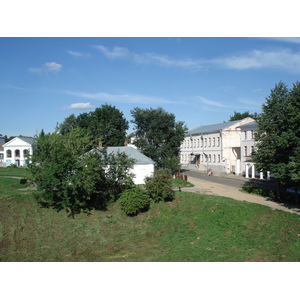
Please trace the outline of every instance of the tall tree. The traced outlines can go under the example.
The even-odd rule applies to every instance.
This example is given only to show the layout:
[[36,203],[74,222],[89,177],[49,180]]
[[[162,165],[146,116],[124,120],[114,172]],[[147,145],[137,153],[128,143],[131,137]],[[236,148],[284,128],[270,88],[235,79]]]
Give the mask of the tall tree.
[[174,169],[178,168],[179,162],[180,145],[188,128],[183,122],[175,120],[175,115],[167,112],[162,108],[160,107],[156,109],[143,109],[135,107],[131,112],[134,119],[132,121],[135,125],[134,131],[135,129],[136,138],[135,145],[146,155],[154,160],[159,168],[168,168]]
[[285,83],[281,83],[275,85],[275,88],[271,90],[270,96],[266,98],[266,102],[263,106],[263,113],[258,117],[257,122],[259,128],[255,138],[257,142],[257,150],[254,156],[258,168],[273,173],[282,185],[289,185],[293,184],[297,186],[300,182],[300,132],[299,128],[300,120],[300,84],[297,82],[290,91]]
[[129,172],[133,165],[133,161],[125,155],[121,153],[114,155],[108,155],[105,149],[100,149],[96,151],[89,151],[91,148],[91,139],[82,128],[73,128],[67,133],[63,135],[56,132],[51,134],[45,134],[42,132],[37,138],[36,149],[31,159],[32,163],[29,166],[33,182],[37,185],[39,200],[44,206],[53,208],[58,211],[65,210],[73,217],[80,212],[88,212],[95,208],[104,208],[121,193],[124,188],[133,185],[132,176]]
[[124,118],[123,114],[120,110],[113,106],[106,104],[100,107],[89,113],[82,113],[77,117],[73,114],[66,118],[58,127],[60,133],[65,134],[69,132],[73,128],[78,127],[84,130],[86,134],[90,136],[94,146],[101,140],[104,146],[119,146],[123,145],[126,139],[126,132],[129,127],[128,121]]

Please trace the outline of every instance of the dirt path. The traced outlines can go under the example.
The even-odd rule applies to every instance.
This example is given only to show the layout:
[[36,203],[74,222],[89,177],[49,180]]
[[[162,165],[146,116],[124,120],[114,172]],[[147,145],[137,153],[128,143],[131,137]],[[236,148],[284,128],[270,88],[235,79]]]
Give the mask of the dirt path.
[[219,184],[191,177],[189,177],[189,182],[193,183],[195,187],[187,188],[182,188],[182,191],[198,192],[210,195],[214,195],[227,197],[235,199],[235,200],[244,201],[261,204],[267,206],[271,207],[273,209],[277,209],[292,213],[296,213],[296,214],[300,215],[300,209],[286,206],[286,204],[282,203],[277,203],[269,200],[258,195],[245,193],[236,188],[225,185]]

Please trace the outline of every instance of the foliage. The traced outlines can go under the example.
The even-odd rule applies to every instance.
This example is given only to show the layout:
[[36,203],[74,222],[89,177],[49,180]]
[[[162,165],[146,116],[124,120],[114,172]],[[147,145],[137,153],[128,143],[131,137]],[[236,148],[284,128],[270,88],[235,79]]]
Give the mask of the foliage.
[[100,209],[104,208],[117,197],[120,192],[129,185],[132,185],[132,176],[128,173],[134,163],[122,154],[112,155],[107,155],[105,149],[100,149],[96,151],[89,151],[92,145],[91,138],[80,128],[76,127],[71,129],[69,133],[62,135],[56,132],[52,134],[45,134],[42,132],[37,138],[37,145],[32,158],[32,162],[29,166],[30,173],[39,191],[39,199],[42,204],[47,207],[52,207],[58,211],[65,210],[73,217],[81,212],[88,212],[95,208]]
[[93,146],[97,146],[100,139],[104,146],[120,146],[124,144],[126,137],[126,132],[129,128],[127,120],[123,117],[123,113],[115,107],[107,104],[100,107],[89,113],[82,113],[77,117],[73,114],[66,118],[64,122],[58,126],[59,132],[63,135],[69,133],[72,128],[76,128],[78,127],[85,131],[87,135],[91,136],[91,142],[93,142]]
[[135,107],[131,112],[134,119],[132,122],[135,124],[135,128],[136,139],[135,144],[144,154],[152,159],[156,162],[156,167],[161,168],[170,168],[174,171],[178,170],[178,159],[180,151],[180,145],[187,130],[187,128],[183,121],[176,122],[175,115],[167,112],[163,108],[151,109],[143,109]]
[[[156,262],[160,261],[179,262],[189,261],[206,262],[225,262],[262,261],[277,262],[281,261],[290,262],[299,262],[300,242],[298,235],[300,231],[299,215],[276,210],[257,204],[220,197],[195,193],[175,193],[176,199],[172,202],[153,203],[148,211],[133,218],[124,218],[124,213],[119,207],[119,203],[112,204],[107,211],[93,210],[89,216],[82,214],[78,215],[75,220],[70,218],[62,211],[58,213],[53,210],[41,208],[36,202],[33,196],[40,191],[20,191],[13,188],[9,191],[3,193],[0,186],[0,262],[145,262]],[[18,179],[11,178],[17,185],[21,186]],[[0,177],[0,185],[5,178]]]
[[251,185],[244,185],[242,188],[242,190],[248,193],[256,194],[261,196],[263,197],[267,197],[273,200],[277,199],[275,194],[274,191],[261,188],[258,188]]
[[123,191],[119,199],[119,202],[123,211],[128,215],[136,215],[138,212],[147,210],[150,206],[150,202],[148,196],[144,190],[141,187],[137,186],[133,188]]
[[156,171],[155,171],[152,177],[147,177],[145,181],[145,187],[148,194],[150,198],[153,202],[170,201],[172,201],[174,197],[174,193],[172,189],[173,182],[169,170],[164,169],[160,169]]
[[191,187],[195,186],[191,183],[183,179],[179,178],[175,178],[171,181],[173,181],[173,188]]
[[300,182],[300,131],[299,127],[300,121],[300,83],[296,82],[292,89],[288,89],[286,84],[279,82],[271,92],[270,96],[266,98],[266,102],[263,106],[263,112],[257,120],[259,129],[256,135],[257,146],[257,150],[253,157],[257,164],[258,169],[271,171],[282,185],[292,185],[299,186]]
[[255,121],[258,117],[258,114],[256,113],[251,114],[249,113],[251,112],[247,111],[243,113],[238,112],[234,111],[234,113],[232,117],[231,115],[229,121],[236,121],[241,120],[245,118],[250,117],[254,119]]

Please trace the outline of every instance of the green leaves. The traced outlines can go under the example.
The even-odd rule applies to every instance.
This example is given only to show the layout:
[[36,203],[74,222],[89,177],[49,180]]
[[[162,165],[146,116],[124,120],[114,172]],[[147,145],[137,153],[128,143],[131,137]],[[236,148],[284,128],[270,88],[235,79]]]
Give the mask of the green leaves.
[[116,155],[107,155],[105,148],[95,151],[89,151],[92,146],[91,138],[85,133],[84,129],[76,127],[63,135],[56,133],[44,135],[43,131],[37,139],[37,147],[32,158],[32,163],[28,166],[33,180],[36,184],[40,195],[39,201],[48,207],[52,207],[58,211],[65,210],[72,216],[81,212],[87,212],[93,209],[104,209],[111,201],[115,201],[119,194],[126,188],[133,185],[132,175],[129,172],[133,165],[134,161],[130,159],[123,153],[119,153]]
[[135,120],[132,121],[135,125],[136,140],[135,145],[146,155],[155,161],[158,168],[163,168],[167,167],[173,170],[177,170],[178,165],[169,162],[169,158],[174,161],[173,156],[178,157],[180,152],[180,145],[187,130],[187,128],[183,122],[176,122],[175,115],[167,112],[163,108],[151,109],[153,108],[147,109],[135,108],[130,112]]
[[292,89],[288,89],[286,84],[280,82],[271,90],[271,94],[266,98],[266,102],[263,106],[263,113],[258,117],[257,121],[259,129],[256,135],[257,151],[254,156],[258,168],[266,171],[269,170],[279,179],[282,184],[298,184],[300,181],[300,146],[300,96],[300,83],[296,82]]

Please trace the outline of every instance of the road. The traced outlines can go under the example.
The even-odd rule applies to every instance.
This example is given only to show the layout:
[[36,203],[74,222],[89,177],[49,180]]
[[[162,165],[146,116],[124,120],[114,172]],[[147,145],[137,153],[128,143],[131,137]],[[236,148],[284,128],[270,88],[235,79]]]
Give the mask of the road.
[[232,175],[226,176],[228,175],[219,175],[209,176],[205,173],[200,171],[188,170],[184,170],[182,174],[195,178],[224,185],[234,187],[238,189],[241,189],[245,184],[254,185],[258,187],[269,189],[276,189],[276,185],[272,180],[272,182],[264,180],[260,180],[247,179],[241,176],[236,176]]

